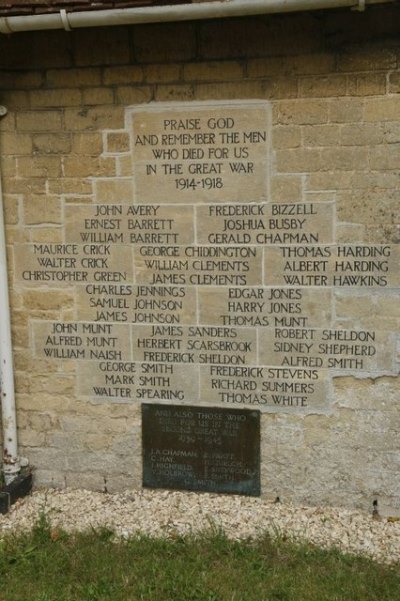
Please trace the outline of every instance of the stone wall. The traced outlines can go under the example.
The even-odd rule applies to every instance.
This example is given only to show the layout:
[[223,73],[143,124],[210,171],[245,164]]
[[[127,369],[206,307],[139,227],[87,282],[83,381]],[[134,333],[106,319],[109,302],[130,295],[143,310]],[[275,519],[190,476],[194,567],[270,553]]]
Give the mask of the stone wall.
[[[13,35],[0,37],[0,103],[8,107],[8,115],[0,121],[1,164],[8,246],[20,451],[34,465],[36,485],[70,486],[112,490],[141,486],[141,426],[140,399],[98,400],[81,393],[89,376],[73,358],[56,359],[43,355],[48,324],[82,322],[77,282],[25,281],[21,274],[37,262],[32,245],[64,244],[81,222],[91,212],[90,205],[137,202],[127,181],[133,173],[128,111],[161,102],[165,108],[184,101],[185,111],[204,103],[259,101],[270,114],[268,162],[268,201],[278,204],[313,203],[335,206],[328,220],[334,230],[332,243],[390,247],[392,260],[388,285],[334,289],[330,327],[379,332],[376,362],[359,373],[341,368],[332,375],[319,403],[308,407],[264,408],[261,419],[261,480],[263,496],[302,503],[370,507],[377,498],[383,511],[400,510],[399,439],[400,418],[398,364],[395,353],[400,316],[398,290],[400,127],[400,10],[397,6],[369,8],[363,15],[346,10],[213,21]],[[327,308],[316,290],[314,316]],[[187,398],[185,404],[199,404],[199,398]]]

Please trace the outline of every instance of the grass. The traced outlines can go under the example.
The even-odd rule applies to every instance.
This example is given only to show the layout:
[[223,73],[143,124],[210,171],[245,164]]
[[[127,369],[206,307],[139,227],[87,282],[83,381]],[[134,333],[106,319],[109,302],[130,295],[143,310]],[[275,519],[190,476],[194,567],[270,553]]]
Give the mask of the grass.
[[369,560],[341,554],[337,551],[324,551],[309,545],[299,545],[280,539],[273,541],[266,535],[255,541],[236,542],[228,540],[223,533],[214,530],[198,536],[178,537],[172,540],[141,537],[115,542],[113,533],[105,529],[72,535],[52,530],[46,519],[42,516],[31,534],[9,535],[0,542],[0,601],[395,601],[400,598],[400,566],[389,567],[376,564]]

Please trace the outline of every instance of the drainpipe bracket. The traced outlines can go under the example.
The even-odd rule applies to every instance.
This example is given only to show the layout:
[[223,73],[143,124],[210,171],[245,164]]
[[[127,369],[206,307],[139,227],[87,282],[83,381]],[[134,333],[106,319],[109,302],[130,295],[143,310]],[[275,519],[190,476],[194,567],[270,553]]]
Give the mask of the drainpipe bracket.
[[72,29],[68,16],[67,12],[65,9],[61,9],[59,15],[60,13],[60,17],[64,30],[67,31],[72,31]]
[[6,107],[2,105],[0,105],[0,118],[4,117],[4,115],[5,117],[8,111]]
[[0,18],[0,33],[7,34],[11,34],[14,32],[13,31],[9,25],[7,18],[8,17],[2,17],[4,18]]
[[359,12],[364,12],[366,8],[366,0],[358,0],[358,4],[357,4],[351,8],[351,10]]

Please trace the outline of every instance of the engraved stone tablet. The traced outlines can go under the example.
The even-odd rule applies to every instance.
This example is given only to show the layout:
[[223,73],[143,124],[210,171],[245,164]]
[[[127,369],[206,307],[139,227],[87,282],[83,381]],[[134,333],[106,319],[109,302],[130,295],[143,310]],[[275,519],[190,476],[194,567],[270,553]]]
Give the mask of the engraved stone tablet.
[[[76,374],[76,395],[102,403],[164,403],[207,406],[230,410],[257,409],[264,413],[323,413],[336,407],[337,378],[350,376],[362,379],[399,375],[398,349],[400,245],[368,241],[357,224],[341,221],[343,208],[332,193],[305,189],[280,200],[273,185],[281,176],[275,169],[272,107],[269,102],[242,100],[142,105],[127,108],[124,130],[117,131],[127,141],[121,153],[104,148],[105,157],[113,156],[118,166],[116,178],[93,175],[93,201],[66,198],[63,209],[65,220],[62,239],[48,243],[20,238],[13,251],[16,282],[26,296],[25,302],[35,307],[38,284],[50,289],[55,307],[63,303],[60,321],[52,321],[58,313],[35,313],[31,321],[33,353],[40,360],[74,361],[67,373]],[[112,139],[112,130],[105,130],[103,140]]]
[[193,406],[186,406],[155,404],[142,404],[143,484],[146,487],[251,495],[255,496],[260,495],[260,412],[251,410],[234,410]]

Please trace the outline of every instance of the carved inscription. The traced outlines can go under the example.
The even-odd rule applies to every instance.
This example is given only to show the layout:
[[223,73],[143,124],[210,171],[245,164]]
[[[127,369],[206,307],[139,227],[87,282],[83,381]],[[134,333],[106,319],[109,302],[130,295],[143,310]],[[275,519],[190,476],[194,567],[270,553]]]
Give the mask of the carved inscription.
[[256,496],[260,494],[260,415],[258,411],[240,410],[231,411],[226,409],[206,408],[199,406],[186,407],[156,404],[142,404],[143,479],[143,485],[152,488],[181,489],[208,492],[243,494]]
[[270,130],[266,109],[255,105],[247,107],[222,106],[195,110],[170,110],[133,113],[132,142],[136,193],[142,202],[186,202],[192,200],[194,193],[198,202],[208,202],[224,198],[236,201],[247,199],[250,185],[253,200],[258,201],[267,197],[267,184],[268,153]]
[[327,409],[332,400],[332,378],[338,375],[373,376],[398,373],[396,331],[370,327],[368,311],[363,311],[364,293],[375,308],[396,302],[399,284],[400,247],[395,245],[362,242],[344,243],[337,239],[337,221],[334,201],[295,198],[290,202],[275,203],[269,199],[270,123],[268,108],[264,103],[212,104],[130,111],[127,120],[131,143],[132,177],[116,181],[117,198],[111,194],[110,182],[96,181],[96,203],[65,203],[62,242],[15,245],[15,271],[19,286],[74,291],[73,319],[33,322],[34,353],[45,360],[73,360],[77,375],[77,394],[106,402],[155,402],[212,405],[229,408],[256,408],[265,411],[311,411]]

